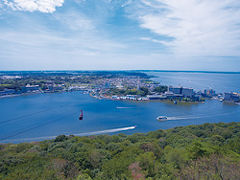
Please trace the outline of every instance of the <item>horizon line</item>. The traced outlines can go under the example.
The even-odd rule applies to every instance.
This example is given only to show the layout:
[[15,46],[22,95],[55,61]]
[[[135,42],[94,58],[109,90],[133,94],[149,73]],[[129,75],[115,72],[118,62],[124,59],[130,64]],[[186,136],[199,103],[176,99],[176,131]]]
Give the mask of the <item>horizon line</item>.
[[120,72],[128,71],[132,71],[149,72],[178,72],[195,73],[225,73],[240,74],[240,71],[221,71],[203,70],[158,70],[150,69],[152,70],[136,69],[130,69],[112,70],[108,70],[104,69],[100,70],[94,69],[90,70],[90,69],[88,70],[0,70],[0,73],[7,72],[87,72],[91,71],[100,72],[102,71],[107,72],[117,72],[122,71]]

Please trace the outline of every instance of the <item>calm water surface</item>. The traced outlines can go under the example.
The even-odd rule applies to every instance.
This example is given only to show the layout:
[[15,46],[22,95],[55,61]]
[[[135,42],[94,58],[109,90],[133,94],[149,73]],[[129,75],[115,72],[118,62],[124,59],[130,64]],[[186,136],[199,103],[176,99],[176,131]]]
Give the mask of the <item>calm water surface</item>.
[[222,73],[200,73],[194,72],[196,73],[184,72],[150,72],[146,74],[154,76],[156,76],[152,79],[159,82],[164,85],[168,85],[179,86],[189,87],[193,88],[197,90],[202,90],[211,88],[215,90],[219,93],[230,92],[234,91],[236,92],[240,92],[240,74]]
[[[45,94],[38,94],[34,95],[0,99],[0,142],[17,142],[44,140],[62,134],[77,134],[81,135],[105,133],[118,133],[122,132],[129,134],[140,132],[147,132],[159,129],[165,129],[180,126],[184,126],[192,124],[197,124],[221,122],[240,122],[240,105],[225,104],[214,100],[206,101],[207,102],[191,105],[177,105],[158,102],[138,102],[99,100],[83,94],[79,92],[67,92],[69,93]],[[162,83],[166,81],[173,85],[178,82],[187,87],[191,86],[195,88],[199,87],[201,90],[206,81],[205,87],[212,83],[217,91],[237,91],[239,87],[239,75],[233,75],[229,76],[212,74],[208,75],[214,79],[208,78],[204,75],[200,74],[198,79],[196,74],[190,77],[188,74],[160,73],[156,79],[160,79]],[[160,115],[165,115],[173,119],[165,122],[157,122],[156,117]],[[79,122],[78,118],[81,108],[84,112],[84,120]],[[220,79],[225,77],[224,81]],[[227,89],[224,85],[228,85]],[[194,79],[196,81],[194,86]],[[221,87],[221,80],[223,85]]]

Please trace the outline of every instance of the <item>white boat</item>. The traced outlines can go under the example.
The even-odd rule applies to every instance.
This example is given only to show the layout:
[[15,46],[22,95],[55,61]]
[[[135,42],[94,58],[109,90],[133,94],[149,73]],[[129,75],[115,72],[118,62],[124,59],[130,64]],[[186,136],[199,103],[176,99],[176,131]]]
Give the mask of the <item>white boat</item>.
[[168,120],[167,116],[158,116],[156,119],[159,121],[164,121]]

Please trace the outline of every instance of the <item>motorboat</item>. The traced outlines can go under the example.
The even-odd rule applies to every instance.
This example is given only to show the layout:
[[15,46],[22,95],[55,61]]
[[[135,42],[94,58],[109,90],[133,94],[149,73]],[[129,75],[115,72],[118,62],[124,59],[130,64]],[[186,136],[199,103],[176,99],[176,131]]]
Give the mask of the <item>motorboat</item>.
[[159,121],[164,121],[168,120],[167,116],[158,116],[156,119]]

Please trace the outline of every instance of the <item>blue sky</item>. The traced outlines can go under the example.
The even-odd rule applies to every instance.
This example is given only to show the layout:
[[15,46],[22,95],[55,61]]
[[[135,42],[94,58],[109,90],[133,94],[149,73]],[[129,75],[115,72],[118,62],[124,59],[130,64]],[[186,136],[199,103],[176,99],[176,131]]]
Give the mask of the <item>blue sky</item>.
[[130,0],[0,0],[0,70],[94,70],[102,69],[106,70],[141,69],[184,70],[240,71],[240,0],[234,0]]

